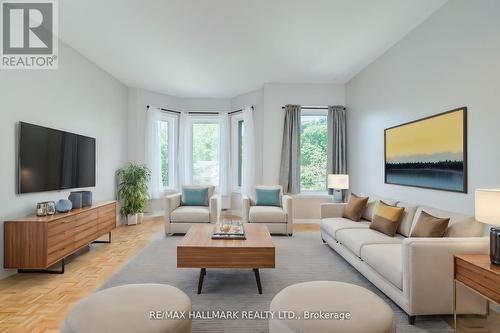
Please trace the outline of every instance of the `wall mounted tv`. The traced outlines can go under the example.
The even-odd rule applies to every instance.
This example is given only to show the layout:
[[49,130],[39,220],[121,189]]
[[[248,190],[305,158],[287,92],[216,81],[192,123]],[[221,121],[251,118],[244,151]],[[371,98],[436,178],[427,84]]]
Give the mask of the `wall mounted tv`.
[[89,137],[27,123],[19,122],[18,168],[18,193],[25,193],[58,190],[74,188],[91,187],[95,186],[96,154],[96,139]]

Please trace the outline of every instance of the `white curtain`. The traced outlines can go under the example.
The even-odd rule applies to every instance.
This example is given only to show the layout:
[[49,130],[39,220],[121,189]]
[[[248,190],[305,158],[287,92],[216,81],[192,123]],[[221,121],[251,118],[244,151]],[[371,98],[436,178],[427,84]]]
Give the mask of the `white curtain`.
[[242,175],[242,194],[248,196],[252,196],[253,187],[255,186],[255,146],[254,123],[253,116],[252,107],[245,107],[243,110],[244,132],[243,137],[243,152]]
[[219,138],[219,191],[222,196],[226,196],[230,194],[230,153],[231,149],[230,144],[230,122],[228,112],[220,112],[219,115],[220,137]]
[[178,129],[177,148],[176,183],[174,187],[179,191],[181,191],[183,186],[189,184],[189,173],[186,171],[189,166],[189,160],[188,162],[189,153],[188,149],[189,143],[189,133],[188,114],[185,112],[181,112],[179,119]]
[[163,187],[161,173],[161,152],[159,132],[159,123],[161,112],[158,108],[149,107],[147,111],[146,123],[145,158],[146,166],[151,170],[151,178],[148,187],[150,198],[155,199],[162,197]]

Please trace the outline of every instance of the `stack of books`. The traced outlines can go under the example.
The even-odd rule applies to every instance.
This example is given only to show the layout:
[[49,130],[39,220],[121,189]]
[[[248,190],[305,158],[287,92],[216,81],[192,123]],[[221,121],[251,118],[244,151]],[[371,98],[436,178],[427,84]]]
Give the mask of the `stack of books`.
[[221,239],[242,240],[246,239],[245,234],[244,228],[242,223],[238,221],[239,222],[223,222],[217,223],[212,234],[212,239]]

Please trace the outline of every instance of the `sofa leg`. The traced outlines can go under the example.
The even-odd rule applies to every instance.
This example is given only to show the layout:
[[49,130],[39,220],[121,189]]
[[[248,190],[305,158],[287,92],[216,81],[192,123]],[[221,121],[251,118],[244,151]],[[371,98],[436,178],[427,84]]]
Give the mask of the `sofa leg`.
[[292,237],[293,233],[288,233],[288,236],[291,237]]
[[322,237],[322,240],[323,244],[326,244],[326,242]]
[[410,325],[414,325],[415,324],[416,316],[412,316],[408,315],[408,322]]

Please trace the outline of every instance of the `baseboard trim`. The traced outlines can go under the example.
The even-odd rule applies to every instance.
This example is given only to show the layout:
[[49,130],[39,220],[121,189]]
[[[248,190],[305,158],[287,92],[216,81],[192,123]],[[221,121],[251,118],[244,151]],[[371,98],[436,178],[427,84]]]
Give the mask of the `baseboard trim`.
[[294,219],[293,223],[296,224],[320,224],[320,219]]

